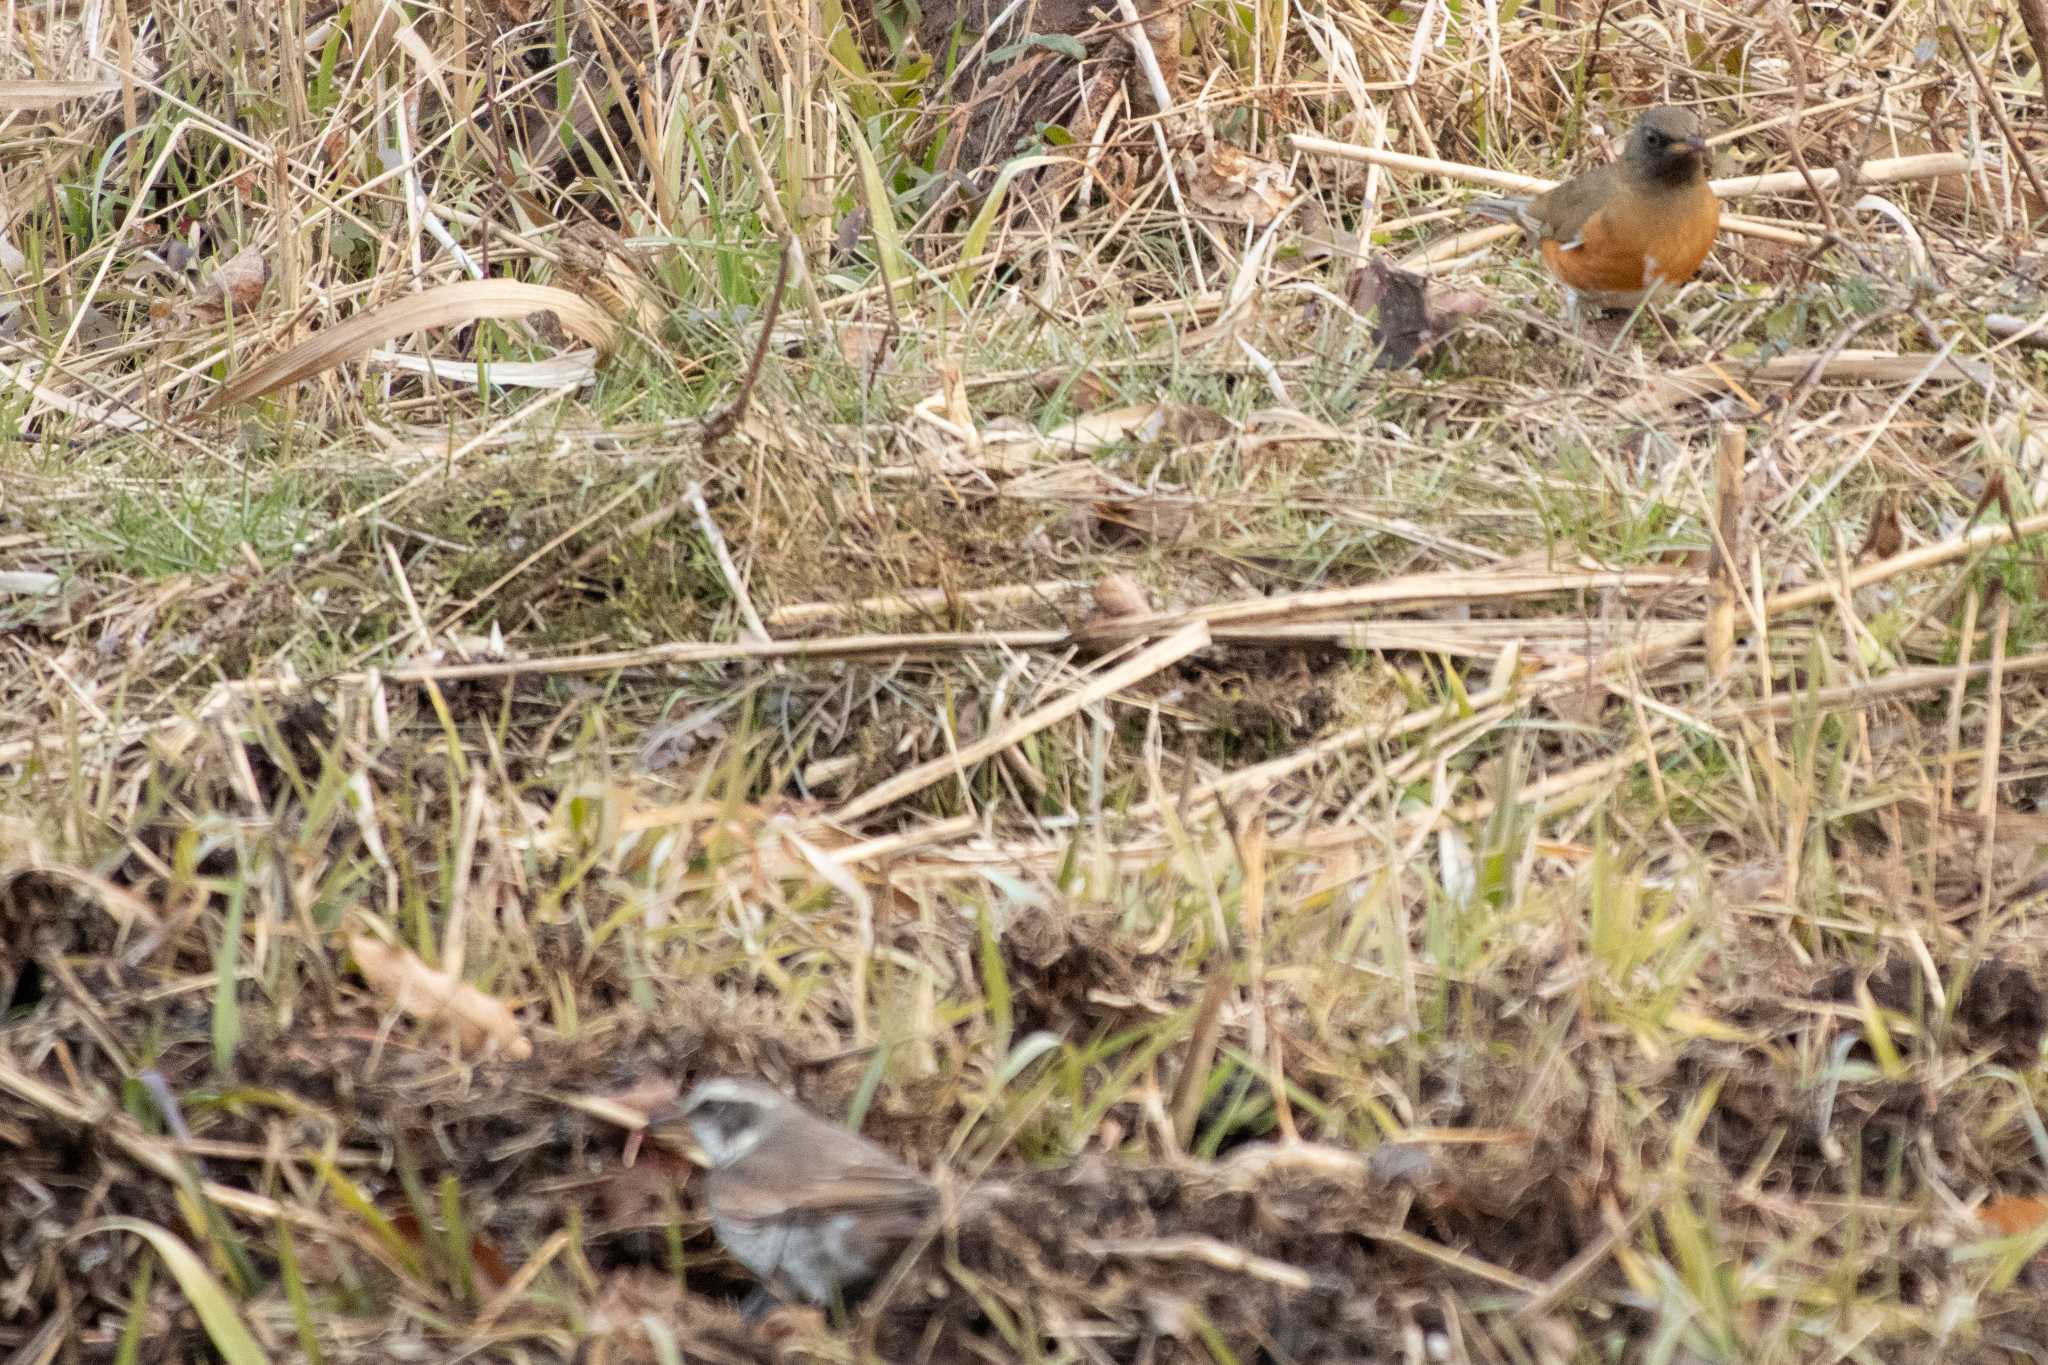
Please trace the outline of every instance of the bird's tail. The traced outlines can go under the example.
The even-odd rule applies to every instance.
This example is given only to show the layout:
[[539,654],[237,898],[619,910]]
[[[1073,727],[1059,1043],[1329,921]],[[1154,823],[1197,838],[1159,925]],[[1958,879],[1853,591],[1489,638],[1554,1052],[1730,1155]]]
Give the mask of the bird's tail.
[[1467,202],[1467,212],[1474,216],[1517,224],[1525,228],[1529,227],[1526,212],[1531,202],[1529,197],[1483,197]]

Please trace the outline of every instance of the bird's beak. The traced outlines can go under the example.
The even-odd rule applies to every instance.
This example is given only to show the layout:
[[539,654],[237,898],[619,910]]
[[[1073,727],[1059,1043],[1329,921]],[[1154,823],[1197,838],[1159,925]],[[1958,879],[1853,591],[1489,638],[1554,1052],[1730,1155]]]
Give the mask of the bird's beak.
[[709,1165],[708,1159],[684,1119],[685,1112],[680,1105],[669,1105],[649,1113],[643,1132],[646,1139],[681,1155],[699,1167]]
[[1687,140],[1686,146],[1696,154],[1703,156],[1708,155],[1708,147],[1704,137],[1695,135]]

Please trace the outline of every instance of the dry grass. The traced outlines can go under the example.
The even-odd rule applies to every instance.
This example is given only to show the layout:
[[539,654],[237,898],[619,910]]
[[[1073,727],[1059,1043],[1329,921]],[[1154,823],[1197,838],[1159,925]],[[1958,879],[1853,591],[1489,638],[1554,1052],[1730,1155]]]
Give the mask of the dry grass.
[[[1116,31],[1061,38],[1063,7],[946,43],[945,14],[764,4],[126,4],[25,9],[0,56],[0,908],[0,1359],[731,1360],[1990,1362],[2046,1356],[2043,879],[2043,468],[2037,172],[2048,116],[2026,35],[1984,0],[1821,5],[1553,1],[1351,7],[1197,4],[1149,16],[1168,105]],[[1007,1222],[957,1231],[853,1323],[791,1313],[752,1333],[687,1174],[633,1141],[626,1103],[720,1070],[767,1076],[923,1165],[1013,1182]],[[1516,243],[1456,243],[1470,169],[1554,177],[1596,156],[1635,108],[1694,101],[1724,134],[1718,174],[1800,173],[1795,192],[1747,198],[1700,282],[1658,314],[1579,336]],[[1408,369],[1380,369],[1355,287],[1360,237],[1488,304]],[[1968,173],[1807,193],[1810,174],[1937,151],[1967,156]],[[1294,152],[1296,134],[1428,159],[1399,169]]]

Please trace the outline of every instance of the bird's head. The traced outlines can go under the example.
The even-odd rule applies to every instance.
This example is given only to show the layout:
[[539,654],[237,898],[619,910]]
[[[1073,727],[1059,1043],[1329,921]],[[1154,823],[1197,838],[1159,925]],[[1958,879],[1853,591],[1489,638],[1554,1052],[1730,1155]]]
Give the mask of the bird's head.
[[675,1107],[652,1117],[649,1125],[657,1130],[677,1126],[686,1130],[704,1164],[714,1169],[737,1162],[759,1147],[773,1124],[790,1103],[779,1091],[761,1082],[733,1077],[716,1077],[701,1082]]
[[1682,183],[1704,176],[1708,161],[1708,152],[1701,122],[1693,111],[1675,106],[1660,106],[1644,114],[1631,129],[1625,154],[1630,163],[1647,178],[1666,183]]

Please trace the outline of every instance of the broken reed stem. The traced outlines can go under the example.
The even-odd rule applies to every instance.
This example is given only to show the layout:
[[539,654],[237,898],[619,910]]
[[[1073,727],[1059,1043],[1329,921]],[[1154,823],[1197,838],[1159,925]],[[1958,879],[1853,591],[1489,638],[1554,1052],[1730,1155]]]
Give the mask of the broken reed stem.
[[[1301,134],[1289,135],[1295,149],[1303,153],[1488,186],[1517,194],[1538,194],[1555,187],[1558,182],[1538,177]],[[1759,195],[1825,194],[1841,184],[1841,171],[1830,168],[1718,179],[1709,183],[1718,197],[1737,198]],[[1857,184],[1878,184],[1921,180],[1968,173],[1975,163],[1960,153],[1930,153],[1869,161],[1855,171]],[[1407,269],[1448,255],[1460,255],[1521,231],[1510,223],[1463,235],[1427,248],[1427,259],[1403,261]],[[1818,237],[1736,215],[1723,215],[1722,228],[1730,233],[1795,245],[1818,246]]]
[[[1905,669],[1867,681],[1781,694],[1737,704],[1723,712],[1708,713],[1706,719],[1785,716],[1797,711],[1827,711],[1866,704],[1919,692],[1949,688],[1952,706],[1959,713],[1961,699],[1969,682],[1994,676],[1992,659]],[[1997,673],[1999,682],[2018,676],[2048,673],[2048,653],[2033,653],[1999,659]],[[1938,792],[1952,791],[1957,748],[1953,742],[1941,766]],[[1942,804],[1944,814],[1951,807]]]
[[1741,487],[1746,445],[1746,428],[1732,422],[1722,427],[1714,465],[1714,512],[1710,522],[1709,598],[1704,645],[1709,676],[1717,682],[1725,680],[1733,663],[1740,556]]
[[700,484],[694,482],[685,490],[684,497],[691,507],[741,615],[746,635],[754,642],[767,643],[772,639],[753,605],[744,581],[732,559],[721,531],[704,498]]
[[1937,0],[1943,18],[1957,44],[1957,51],[1984,100],[1985,105],[1999,129],[2009,157],[2016,163],[2034,192],[2039,206],[2048,208],[2048,186],[2044,186],[2032,157],[2016,132],[2006,112],[1999,92],[1978,64],[1970,45],[1970,38],[1949,0]]
[[1183,1151],[1190,1149],[1206,1094],[1206,1078],[1213,1064],[1222,1033],[1222,1012],[1234,989],[1229,972],[1215,972],[1210,977],[1198,1006],[1181,1071],[1177,1079],[1171,1113],[1177,1141]]
[[1980,927],[1993,921],[1992,899],[2000,882],[1994,871],[1998,854],[1997,835],[1998,795],[2004,704],[2003,689],[2008,670],[2006,654],[2011,613],[2011,597],[2002,591],[1998,595],[1991,641],[1991,655],[1986,689],[1980,784],[1977,794],[1977,814],[1983,825],[1978,851],[1978,872],[1980,891]]
[[2038,71],[2048,71],[2048,0],[2017,0],[2016,4],[2036,59]]
[[[1837,352],[1805,352],[1775,357],[1743,372],[1748,384],[1796,382],[1809,385],[1826,380],[1886,383],[1915,383],[1933,381],[1978,381],[1976,360],[1964,361],[1940,352],[1893,352],[1843,349]],[[1631,418],[1647,418],[1688,401],[1709,397],[1732,386],[1735,379],[1720,363],[1710,361],[1664,375],[1618,407],[1621,415]]]
[[1998,591],[1995,616],[1990,638],[1991,655],[1989,659],[1980,784],[1976,796],[1977,813],[1987,824],[1986,846],[1991,845],[1990,827],[1996,816],[1999,761],[2003,724],[2003,688],[2008,666],[2006,654],[2011,614],[2011,597]]
[[1966,595],[1963,619],[1958,636],[1957,653],[1944,733],[1945,743],[1936,795],[1938,813],[1946,815],[1952,807],[1956,764],[1960,751],[1961,722],[1967,682],[1970,677],[1982,594],[1978,586],[1972,584]]
[[[1298,152],[1418,173],[1434,174],[1462,182],[1486,185],[1516,193],[1541,193],[1557,186],[1557,181],[1469,164],[1341,142],[1305,134],[1289,134],[1292,145]],[[1879,184],[1921,180],[1969,173],[1975,163],[1963,154],[1942,152],[1868,161],[1854,171],[1857,184]],[[1709,183],[1717,196],[1724,198],[1828,192],[1841,184],[1841,172],[1831,167],[1812,171],[1810,180],[1797,171],[1715,179]]]
[[1741,588],[1735,579],[1741,564],[1741,531],[1743,527],[1743,457],[1749,445],[1748,431],[1733,422],[1720,429],[1720,446],[1714,450],[1714,543],[1708,550],[1706,565],[1706,675],[1717,681],[1724,679],[1735,661],[1735,601]]
[[1078,689],[1033,712],[1019,718],[996,733],[907,770],[852,799],[828,817],[841,825],[878,810],[949,776],[965,773],[974,765],[1164,669],[1209,645],[1208,626],[1197,620]]
[[1091,585],[1085,580],[1057,579],[969,591],[935,588],[888,594],[849,602],[820,601],[788,605],[771,611],[765,619],[770,628],[786,629],[831,620],[912,616],[949,611],[1028,605],[1051,601],[1063,594],[1082,591]]

